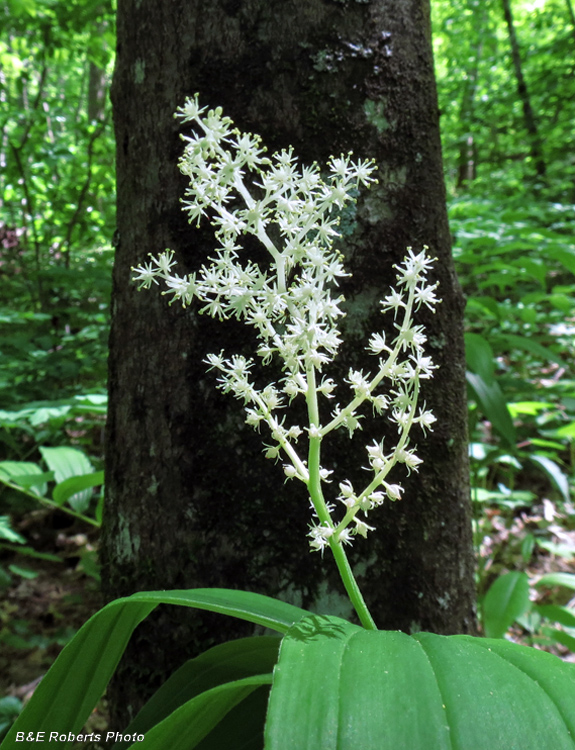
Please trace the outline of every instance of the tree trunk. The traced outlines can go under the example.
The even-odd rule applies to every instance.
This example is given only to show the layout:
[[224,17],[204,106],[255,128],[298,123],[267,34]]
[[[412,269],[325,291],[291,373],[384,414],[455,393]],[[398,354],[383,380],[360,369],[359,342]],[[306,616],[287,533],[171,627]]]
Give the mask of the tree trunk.
[[504,15],[508,30],[512,57],[517,84],[517,89],[523,110],[524,120],[530,143],[530,151],[536,173],[541,178],[545,178],[546,167],[543,155],[542,145],[526,82],[523,73],[519,46],[515,30],[511,5],[511,0],[502,0]]
[[571,0],[566,0],[567,10],[571,26],[571,33],[575,43],[575,15],[572,4]]
[[[430,38],[429,9],[426,0],[339,2],[328,0],[176,0],[152,3],[118,0],[118,60],[112,88],[117,144],[118,206],[110,352],[110,402],[107,461],[107,500],[102,547],[104,589],[108,599],[138,590],[220,586],[246,589],[279,597],[317,611],[352,615],[330,557],[309,554],[306,536],[310,516],[302,485],[285,484],[281,468],[263,458],[260,437],[244,424],[241,404],[217,392],[202,360],[209,351],[252,352],[251,333],[232,323],[221,324],[168,304],[159,293],[135,291],[129,268],[146,260],[147,253],[172,248],[186,271],[199,267],[213,247],[211,228],[191,229],[179,205],[186,184],[176,168],[182,145],[173,111],[197,90],[202,104],[223,107],[241,129],[261,134],[270,151],[291,145],[303,162],[310,163],[353,149],[357,157],[377,159],[380,183],[364,196],[345,224],[344,254],[354,277],[341,287],[349,302],[345,344],[336,373],[345,376],[349,367],[373,367],[364,349],[370,333],[383,325],[377,302],[386,294],[407,246],[429,245],[439,260],[434,271],[443,301],[435,315],[420,315],[428,329],[429,349],[440,369],[422,394],[439,419],[430,438],[417,440],[424,467],[405,482],[405,498],[369,518],[379,530],[353,546],[350,559],[378,627],[451,633],[475,631],[474,588],[467,459],[465,370],[462,337],[463,298],[452,267],[446,211]],[[216,642],[253,632],[250,626],[227,618],[165,609],[138,629],[110,694],[113,720],[121,726],[173,667]],[[382,438],[385,423],[369,419],[353,445],[344,436],[324,452],[325,463],[362,484],[366,444]]]
[[105,113],[106,91],[106,75],[105,70],[99,67],[94,63],[90,61],[89,66],[88,97],[88,120],[91,122],[95,120],[102,121]]
[[[474,113],[479,74],[479,67],[485,36],[487,32],[487,3],[482,3],[479,10],[475,10],[473,28],[473,40],[468,40],[469,48],[468,59],[470,64],[466,71],[466,75],[463,83],[459,118],[459,128],[464,131],[460,137],[457,179],[457,188],[461,188],[476,178],[477,172],[477,146],[473,132],[475,123]],[[467,8],[473,12],[475,3],[473,3]]]

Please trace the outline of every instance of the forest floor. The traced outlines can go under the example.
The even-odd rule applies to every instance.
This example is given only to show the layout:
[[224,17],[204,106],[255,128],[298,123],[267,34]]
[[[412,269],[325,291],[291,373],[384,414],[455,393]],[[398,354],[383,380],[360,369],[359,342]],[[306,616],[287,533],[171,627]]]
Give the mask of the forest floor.
[[[13,573],[12,584],[0,593],[0,696],[14,696],[24,703],[30,698],[41,679],[66,644],[77,631],[104,604],[98,580],[84,571],[86,556],[92,557],[96,540],[92,531],[88,537],[80,522],[70,525],[70,517],[63,514],[40,510],[27,515],[23,521],[27,538],[33,541],[35,551],[47,555],[55,555],[60,558],[60,562],[3,552],[0,562]],[[88,731],[101,732],[107,728],[106,704],[103,700],[89,720]],[[26,575],[13,574],[19,570]]]

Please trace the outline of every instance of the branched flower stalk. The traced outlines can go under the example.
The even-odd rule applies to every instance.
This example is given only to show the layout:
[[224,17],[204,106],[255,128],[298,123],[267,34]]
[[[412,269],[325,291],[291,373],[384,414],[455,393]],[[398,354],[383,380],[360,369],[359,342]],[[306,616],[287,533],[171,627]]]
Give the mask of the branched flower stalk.
[[[307,488],[314,516],[309,533],[311,549],[322,552],[329,546],[334,556],[344,584],[364,628],[376,629],[349,565],[344,547],[375,528],[367,523],[368,514],[383,502],[400,500],[404,488],[387,480],[395,464],[404,463],[408,473],[422,462],[409,442],[412,425],[431,430],[436,417],[419,402],[420,381],[432,376],[434,365],[423,349],[426,339],[423,328],[414,324],[413,315],[423,304],[433,311],[439,300],[434,296],[437,285],[427,283],[427,272],[432,264],[425,248],[417,254],[409,247],[404,262],[396,267],[397,286],[381,302],[382,312],[393,312],[397,334],[389,344],[384,332],[372,334],[367,349],[376,358],[373,373],[350,368],[346,380],[352,395],[343,406],[336,402],[327,418],[323,414],[327,402],[334,399],[338,385],[324,373],[339,351],[343,296],[337,293],[338,279],[348,275],[333,242],[338,238],[339,212],[351,201],[359,186],[373,183],[374,162],[353,162],[350,155],[330,158],[325,178],[317,165],[299,167],[291,149],[267,157],[259,136],[239,132],[220,108],[206,112],[195,95],[175,115],[195,125],[198,131],[183,137],[187,145],[178,167],[190,180],[183,206],[193,223],[208,215],[216,230],[217,250],[199,272],[179,277],[175,271],[174,253],[168,250],[133,270],[133,279],[146,289],[162,280],[167,288],[163,293],[187,306],[196,298],[203,304],[200,311],[223,320],[234,317],[253,327],[258,340],[257,353],[264,366],[279,357],[284,377],[258,389],[252,377],[255,359],[223,352],[207,355],[207,364],[219,373],[218,387],[244,402],[247,424],[259,430],[264,423],[272,436],[265,457],[283,460],[286,477],[300,480]],[[342,511],[337,515],[335,503],[325,499],[324,489],[332,472],[321,464],[321,442],[335,429],[348,430],[350,438],[361,426],[362,408],[370,404],[377,415],[385,415],[398,428],[396,446],[384,449],[384,441],[366,446],[371,478],[359,493],[346,478],[338,483],[339,491],[332,499],[339,503]],[[241,237],[252,234],[269,252],[269,265],[263,267],[242,256]],[[307,403],[308,425],[289,424],[286,406],[300,396]]]

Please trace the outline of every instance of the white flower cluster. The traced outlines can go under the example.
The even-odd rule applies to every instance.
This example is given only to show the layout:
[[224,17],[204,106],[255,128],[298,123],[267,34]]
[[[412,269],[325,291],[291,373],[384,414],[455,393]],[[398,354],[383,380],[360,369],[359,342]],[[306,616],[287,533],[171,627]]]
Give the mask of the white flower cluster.
[[[393,311],[398,332],[389,346],[384,333],[373,334],[367,349],[378,359],[375,374],[350,369],[346,381],[353,395],[346,406],[335,405],[327,423],[320,418],[319,396],[332,400],[337,384],[323,372],[334,358],[341,343],[338,322],[343,316],[341,295],[334,296],[338,278],[347,276],[333,242],[338,236],[339,211],[351,200],[359,185],[373,182],[374,163],[352,161],[350,155],[330,159],[326,178],[317,165],[299,168],[291,149],[266,157],[259,137],[238,132],[219,108],[205,113],[195,96],[176,115],[199,126],[200,132],[184,138],[186,145],[179,169],[191,180],[183,204],[192,222],[209,215],[220,247],[196,275],[177,276],[173,252],[167,251],[134,269],[134,280],[146,288],[162,279],[173,299],[189,305],[195,297],[202,303],[201,311],[222,319],[237,317],[255,328],[259,342],[257,352],[264,365],[279,357],[284,374],[282,380],[258,390],[251,375],[255,360],[236,355],[210,354],[206,361],[219,372],[218,386],[245,402],[246,422],[257,429],[266,423],[273,442],[266,447],[266,457],[287,459],[284,470],[287,477],[300,479],[308,488],[316,520],[310,531],[311,548],[322,551],[327,545],[348,543],[356,533],[365,536],[372,527],[359,517],[388,500],[399,500],[402,486],[386,482],[388,474],[397,462],[416,470],[421,461],[409,447],[409,434],[413,423],[430,430],[436,417],[417,405],[420,380],[431,376],[434,366],[422,351],[426,340],[422,327],[413,325],[412,315],[422,304],[434,310],[437,284],[429,285],[425,276],[432,263],[424,250],[417,255],[409,248],[407,258],[397,269],[398,290],[392,291],[381,303],[383,311]],[[344,428],[352,435],[360,426],[360,409],[365,402],[397,424],[399,436],[395,447],[384,451],[383,442],[366,447],[373,478],[362,492],[356,493],[349,481],[340,482],[338,500],[344,505],[344,516],[338,524],[332,520],[333,505],[324,501],[322,487],[332,473],[320,465],[320,443],[331,430]],[[243,236],[254,235],[270,254],[269,266],[241,257]],[[298,395],[307,400],[308,426],[288,425],[282,411]],[[306,433],[307,458],[296,449],[297,440]],[[382,392],[383,381],[388,381],[388,391]]]

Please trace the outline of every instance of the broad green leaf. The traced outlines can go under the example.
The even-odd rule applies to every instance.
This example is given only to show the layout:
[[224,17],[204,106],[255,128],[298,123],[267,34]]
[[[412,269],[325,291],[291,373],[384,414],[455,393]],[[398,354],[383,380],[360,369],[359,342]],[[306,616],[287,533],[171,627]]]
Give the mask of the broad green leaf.
[[505,574],[496,579],[489,589],[483,601],[483,624],[486,636],[490,638],[502,638],[512,623],[529,608],[529,581],[527,575],[522,572],[513,571]]
[[487,385],[492,385],[495,372],[493,351],[489,343],[483,336],[473,333],[465,333],[465,353],[468,366],[470,370],[480,376]]
[[567,425],[565,425],[555,430],[553,433],[554,436],[561,438],[563,437],[571,439],[575,438],[575,422],[572,422]]
[[549,256],[559,261],[570,273],[575,274],[575,253],[561,247],[552,247],[546,249]]
[[[18,484],[18,480],[29,477],[34,479],[45,475],[42,469],[36,464],[31,462],[11,461],[4,461],[0,463],[0,481],[5,483],[10,482]],[[31,491],[35,494],[42,496],[46,494],[47,488],[45,480],[38,486],[30,485]]]
[[472,487],[473,499],[477,502],[483,502],[494,503],[508,507],[518,507],[527,505],[531,505],[537,496],[533,493],[527,490],[515,490],[510,493],[505,493],[500,491],[488,490],[478,487]]
[[541,629],[543,634],[574,652],[575,652],[575,638],[564,631],[544,626]]
[[[203,692],[223,684],[248,677],[272,672],[277,661],[280,639],[273,636],[262,636],[234,640],[215,647],[188,661],[173,674],[146,704],[124,732],[128,734],[144,734],[152,727],[157,724],[182,705]],[[128,741],[114,744],[114,750],[130,746]]]
[[553,404],[549,402],[526,401],[522,402],[509,403],[508,408],[512,417],[515,417],[519,415],[529,415],[534,416],[546,409],[553,408]]
[[54,477],[54,472],[50,471],[48,472],[43,472],[38,474],[34,473],[15,476],[11,477],[12,482],[27,490],[33,490],[33,488],[46,487],[46,482],[53,481]]
[[[82,451],[68,447],[43,447],[39,449],[45,462],[54,473],[57,485],[70,478],[93,473],[94,469],[89,459]],[[66,498],[72,507],[79,512],[86,510],[92,495],[91,489],[85,489]]]
[[45,407],[36,409],[29,419],[31,425],[36,426],[46,423],[53,419],[57,419],[65,417],[71,410],[71,405],[63,405],[58,407]]
[[536,259],[528,257],[523,254],[521,258],[512,262],[521,269],[524,269],[529,274],[538,281],[541,287],[545,288],[545,282],[548,270],[544,261],[538,258]]
[[537,587],[544,586],[550,587],[561,586],[575,590],[575,574],[567,573],[552,573],[544,575],[533,584]]
[[535,536],[530,532],[525,535],[525,536],[521,544],[521,554],[523,558],[524,562],[528,563],[531,559],[535,546]]
[[146,733],[144,740],[134,745],[144,750],[193,750],[224,717],[228,712],[260,686],[271,684],[272,674],[248,677],[218,686],[200,694],[177,709],[169,716]]
[[509,446],[514,446],[516,442],[516,438],[515,429],[503,394],[497,382],[486,383],[480,375],[468,371],[466,374],[467,381],[472,391],[478,402],[479,407],[485,416],[491,423],[493,427]]
[[564,313],[569,314],[572,312],[575,307],[575,298],[569,296],[565,294],[559,293],[554,293],[549,296],[549,300],[552,305],[557,309]]
[[[53,732],[78,734],[101,696],[118,663],[133,630],[154,608],[155,604],[141,602],[125,604],[120,600],[106,607],[90,619],[78,632],[65,648],[35,691],[33,696],[3,742],[2,750],[21,747],[16,739],[18,731],[37,732],[39,727],[48,726]],[[73,742],[60,744],[62,748],[70,748]]]
[[575,667],[549,654],[500,640],[422,633],[411,636],[398,632],[368,631],[332,616],[309,616],[294,626],[283,639],[274,677],[265,732],[265,750],[463,750],[573,750],[575,731]]
[[551,554],[561,557],[566,560],[570,560],[575,558],[575,545],[568,543],[556,543],[546,539],[536,538],[537,545]]
[[39,449],[43,458],[51,470],[54,471],[56,482],[60,483],[68,478],[88,473],[93,471],[92,464],[86,455],[81,451],[77,449],[63,446],[59,447],[51,447],[41,446]]
[[502,319],[502,315],[501,308],[497,301],[491,297],[479,296],[481,297],[468,297],[466,305],[466,312],[470,312],[475,311],[481,313],[482,315],[487,314],[494,317],[499,321]]
[[207,737],[198,744],[197,750],[229,750],[231,737],[234,737],[233,750],[262,750],[264,739],[264,728],[269,700],[270,686],[264,685],[253,692],[238,705],[230,711],[210,733]]
[[56,485],[53,491],[52,495],[54,502],[61,506],[68,500],[73,508],[79,512],[83,512],[87,508],[90,499],[88,496],[88,502],[77,499],[82,497],[80,491],[103,484],[104,480],[104,472],[100,471],[83,475],[75,476],[69,478]]
[[567,607],[555,605],[538,605],[537,610],[540,614],[550,620],[555,621],[568,628],[575,628],[575,611]]
[[[194,589],[189,591],[143,592],[112,602],[97,613],[83,626],[63,650],[42,681],[4,742],[1,750],[17,750],[20,746],[16,741],[16,731],[36,732],[40,726],[50,726],[52,731],[78,733],[101,696],[112,675],[134,629],[159,603],[191,607],[236,617],[283,633],[305,615],[306,611],[287,603],[254,593],[222,589]],[[73,743],[62,743],[63,750]]]
[[567,477],[556,462],[546,456],[535,454],[528,455],[529,460],[537,466],[542,469],[562,496],[565,502],[569,502],[570,498],[569,485]]

